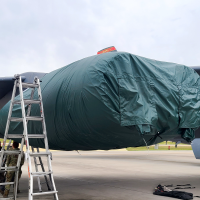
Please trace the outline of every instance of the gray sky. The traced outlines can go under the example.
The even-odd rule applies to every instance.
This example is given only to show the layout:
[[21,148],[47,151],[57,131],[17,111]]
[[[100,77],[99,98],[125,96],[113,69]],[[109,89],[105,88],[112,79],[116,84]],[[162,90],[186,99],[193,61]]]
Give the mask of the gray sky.
[[19,73],[31,71],[48,72],[69,64],[77,60],[96,54],[98,50],[114,45],[118,51],[124,51],[145,57],[159,60],[184,64],[190,66],[200,66],[200,0],[58,0],[36,0],[32,1],[24,0],[0,0],[0,76],[10,76]]

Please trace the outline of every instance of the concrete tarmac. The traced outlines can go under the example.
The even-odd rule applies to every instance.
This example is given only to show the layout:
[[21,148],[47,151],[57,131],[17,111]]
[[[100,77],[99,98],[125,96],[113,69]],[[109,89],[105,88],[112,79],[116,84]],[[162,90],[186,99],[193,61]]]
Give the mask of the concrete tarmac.
[[[166,197],[156,196],[152,194],[155,187],[159,184],[190,184],[196,188],[181,190],[193,193],[196,196],[200,196],[200,160],[196,160],[192,151],[169,151],[91,151],[87,152],[83,151],[78,152],[70,152],[54,151],[52,164],[53,168],[55,181],[59,196],[59,200],[154,200],[162,200],[173,199]],[[22,178],[20,181],[20,188],[21,192],[18,196],[19,200],[28,200],[28,178],[27,163],[23,167],[23,173]],[[55,199],[51,196],[39,196],[33,198],[35,199]],[[37,182],[34,182],[34,189],[36,193],[37,188]],[[46,189],[45,184],[42,189]]]

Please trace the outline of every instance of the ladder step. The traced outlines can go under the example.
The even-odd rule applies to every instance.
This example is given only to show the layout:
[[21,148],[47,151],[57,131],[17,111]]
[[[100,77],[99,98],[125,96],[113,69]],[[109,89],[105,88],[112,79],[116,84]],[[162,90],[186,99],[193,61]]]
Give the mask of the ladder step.
[[23,138],[24,137],[23,134],[9,134],[8,133],[7,138]]
[[[42,117],[34,116],[30,116],[26,117],[26,120],[38,121],[42,121],[44,119]],[[10,121],[17,122],[23,122],[23,118],[12,117],[11,116]]]
[[48,153],[46,152],[42,153],[40,152],[38,153],[29,153],[30,156],[34,157],[38,157],[51,155],[51,153],[49,151]]
[[[28,134],[28,138],[45,138],[45,135],[43,134]],[[22,138],[25,136],[22,134],[8,134],[7,138]]]
[[31,175],[36,176],[42,176],[52,174],[54,172],[32,172]]
[[4,154],[20,154],[22,152],[20,151],[12,151],[6,150],[5,149]]
[[17,167],[15,166],[11,166],[9,167],[2,167],[0,168],[5,170],[6,169],[17,169]]
[[45,138],[45,135],[43,134],[28,134],[28,138]]
[[23,118],[20,118],[12,117],[11,116],[10,121],[17,122],[22,122],[23,120]]
[[54,194],[58,192],[59,191],[52,191],[48,192],[42,192],[36,193],[32,193],[32,196],[47,195],[50,194]]
[[28,120],[37,121],[42,121],[43,119],[43,117],[35,116],[30,116],[25,118]]
[[11,166],[13,167],[1,167],[1,170],[8,171],[18,171],[18,168],[15,166]]
[[[40,86],[38,84],[26,83],[22,83],[22,87],[25,88],[38,88]],[[17,87],[19,87],[19,84],[17,84]]]
[[[24,99],[24,103],[25,105],[32,104],[39,104],[40,102],[40,100],[34,100]],[[21,101],[14,101],[14,104],[21,104]]]
[[5,183],[0,183],[0,185],[11,185],[15,183],[13,182],[3,182]]

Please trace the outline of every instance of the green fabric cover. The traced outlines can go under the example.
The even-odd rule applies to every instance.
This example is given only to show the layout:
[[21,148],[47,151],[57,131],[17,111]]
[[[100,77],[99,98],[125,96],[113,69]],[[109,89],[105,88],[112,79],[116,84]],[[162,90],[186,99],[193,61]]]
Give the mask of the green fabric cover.
[[[194,130],[200,126],[200,112],[199,90],[200,86],[199,75],[192,69],[183,65],[158,61],[149,59],[123,52],[110,52],[85,58],[81,60],[54,71],[44,76],[41,84],[49,144],[51,149],[72,150],[81,150],[110,149],[130,147],[144,146],[146,141],[149,145],[173,138],[180,134],[187,141],[194,139]],[[7,103],[0,112],[0,133],[4,134],[8,111],[10,103]],[[29,134],[42,134],[41,122],[34,122],[30,121],[28,127]],[[23,130],[23,123],[12,122],[10,128],[10,133],[15,134],[22,134]],[[43,139],[31,139],[30,144],[34,146],[43,147]],[[14,105],[13,117],[21,116],[21,110],[20,105]],[[32,105],[31,116],[38,116],[40,112],[38,105]],[[24,98],[29,98],[32,89],[29,89],[24,92]]]

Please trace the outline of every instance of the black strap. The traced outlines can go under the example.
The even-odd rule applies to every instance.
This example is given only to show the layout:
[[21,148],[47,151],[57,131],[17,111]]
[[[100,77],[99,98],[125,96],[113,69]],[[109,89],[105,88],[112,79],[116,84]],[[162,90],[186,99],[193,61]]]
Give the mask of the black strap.
[[191,186],[191,184],[186,184],[184,185],[175,185],[178,186]]
[[175,187],[177,188],[173,188],[176,189],[194,189],[196,187]]
[[171,185],[164,185],[167,187],[174,187],[172,183]]
[[191,184],[178,185],[174,185],[172,184],[170,185],[165,185],[166,187],[170,187],[183,186],[191,186]]

